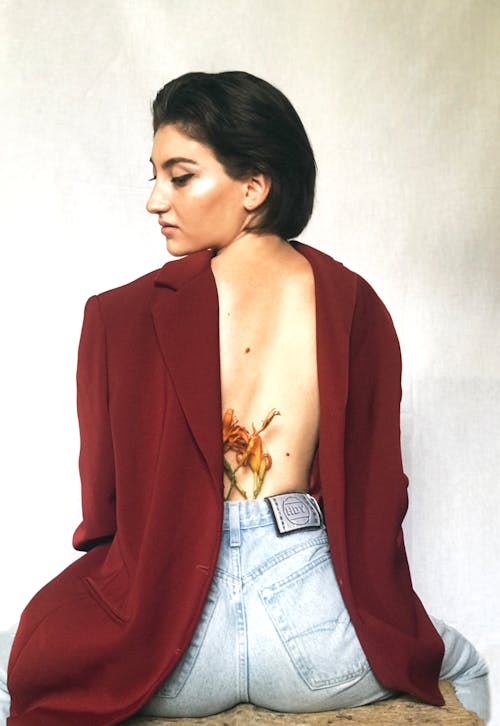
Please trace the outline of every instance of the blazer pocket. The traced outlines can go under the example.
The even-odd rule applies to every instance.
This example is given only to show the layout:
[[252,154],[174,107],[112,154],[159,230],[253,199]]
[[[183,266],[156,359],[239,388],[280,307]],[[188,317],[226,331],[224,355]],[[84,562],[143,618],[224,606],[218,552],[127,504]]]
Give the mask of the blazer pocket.
[[84,577],[83,581],[86,586],[89,593],[98,604],[114,619],[121,623],[128,621],[129,617],[127,610],[130,586],[130,580],[126,569],[123,567],[110,573],[93,575]]

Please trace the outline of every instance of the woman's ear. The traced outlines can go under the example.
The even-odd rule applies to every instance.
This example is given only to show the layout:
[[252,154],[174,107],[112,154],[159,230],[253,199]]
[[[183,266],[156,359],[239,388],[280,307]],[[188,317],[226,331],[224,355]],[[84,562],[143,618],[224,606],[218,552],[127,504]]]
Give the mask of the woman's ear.
[[269,177],[263,174],[256,174],[251,177],[245,182],[244,199],[244,206],[246,210],[250,212],[255,210],[264,202],[268,195],[271,187],[271,181]]

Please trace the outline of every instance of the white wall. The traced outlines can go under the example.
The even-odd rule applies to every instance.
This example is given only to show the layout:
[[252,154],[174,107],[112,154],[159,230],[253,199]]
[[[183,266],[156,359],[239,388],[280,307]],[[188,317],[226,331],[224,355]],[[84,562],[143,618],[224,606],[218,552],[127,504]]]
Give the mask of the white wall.
[[14,620],[31,594],[77,556],[70,548],[71,533],[79,520],[78,440],[74,378],[77,346],[84,302],[93,293],[121,284],[163,264],[167,257],[154,220],[145,213],[151,137],[149,104],[159,86],[184,71],[245,69],[278,84],[297,107],[312,140],[320,169],[315,217],[302,237],[366,276],[388,305],[400,336],[404,360],[403,442],[406,468],[411,480],[411,513],[406,522],[407,544],[416,588],[429,610],[465,631],[490,659],[497,713],[495,723],[500,724],[499,490],[500,452],[500,244],[500,3],[491,0],[172,0],[3,0],[0,6],[0,52],[4,70],[1,88],[1,332],[1,457],[0,538],[3,571],[0,604],[0,627]]

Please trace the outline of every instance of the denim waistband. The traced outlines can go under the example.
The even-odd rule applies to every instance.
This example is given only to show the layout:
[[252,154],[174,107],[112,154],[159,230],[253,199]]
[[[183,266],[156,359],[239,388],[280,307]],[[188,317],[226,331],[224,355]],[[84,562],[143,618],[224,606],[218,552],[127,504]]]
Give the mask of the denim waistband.
[[247,529],[272,525],[274,526],[274,518],[268,502],[264,499],[250,500],[224,502],[224,507],[223,530],[227,531],[235,528],[240,529]]

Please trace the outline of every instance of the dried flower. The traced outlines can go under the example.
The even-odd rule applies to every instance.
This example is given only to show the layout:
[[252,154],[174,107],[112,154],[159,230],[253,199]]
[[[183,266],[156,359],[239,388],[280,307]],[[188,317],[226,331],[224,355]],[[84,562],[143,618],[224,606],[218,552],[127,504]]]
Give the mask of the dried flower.
[[267,415],[257,431],[252,423],[252,433],[238,423],[233,409],[227,409],[223,417],[222,433],[224,454],[230,450],[235,451],[238,465],[233,469],[224,456],[224,470],[230,481],[230,487],[225,497],[227,501],[234,486],[247,499],[246,491],[238,484],[236,473],[240,467],[247,466],[252,470],[254,478],[253,498],[256,499],[261,490],[266,472],[272,467],[272,460],[270,454],[264,451],[264,445],[260,435],[269,425],[275,416],[281,413],[273,408]]

